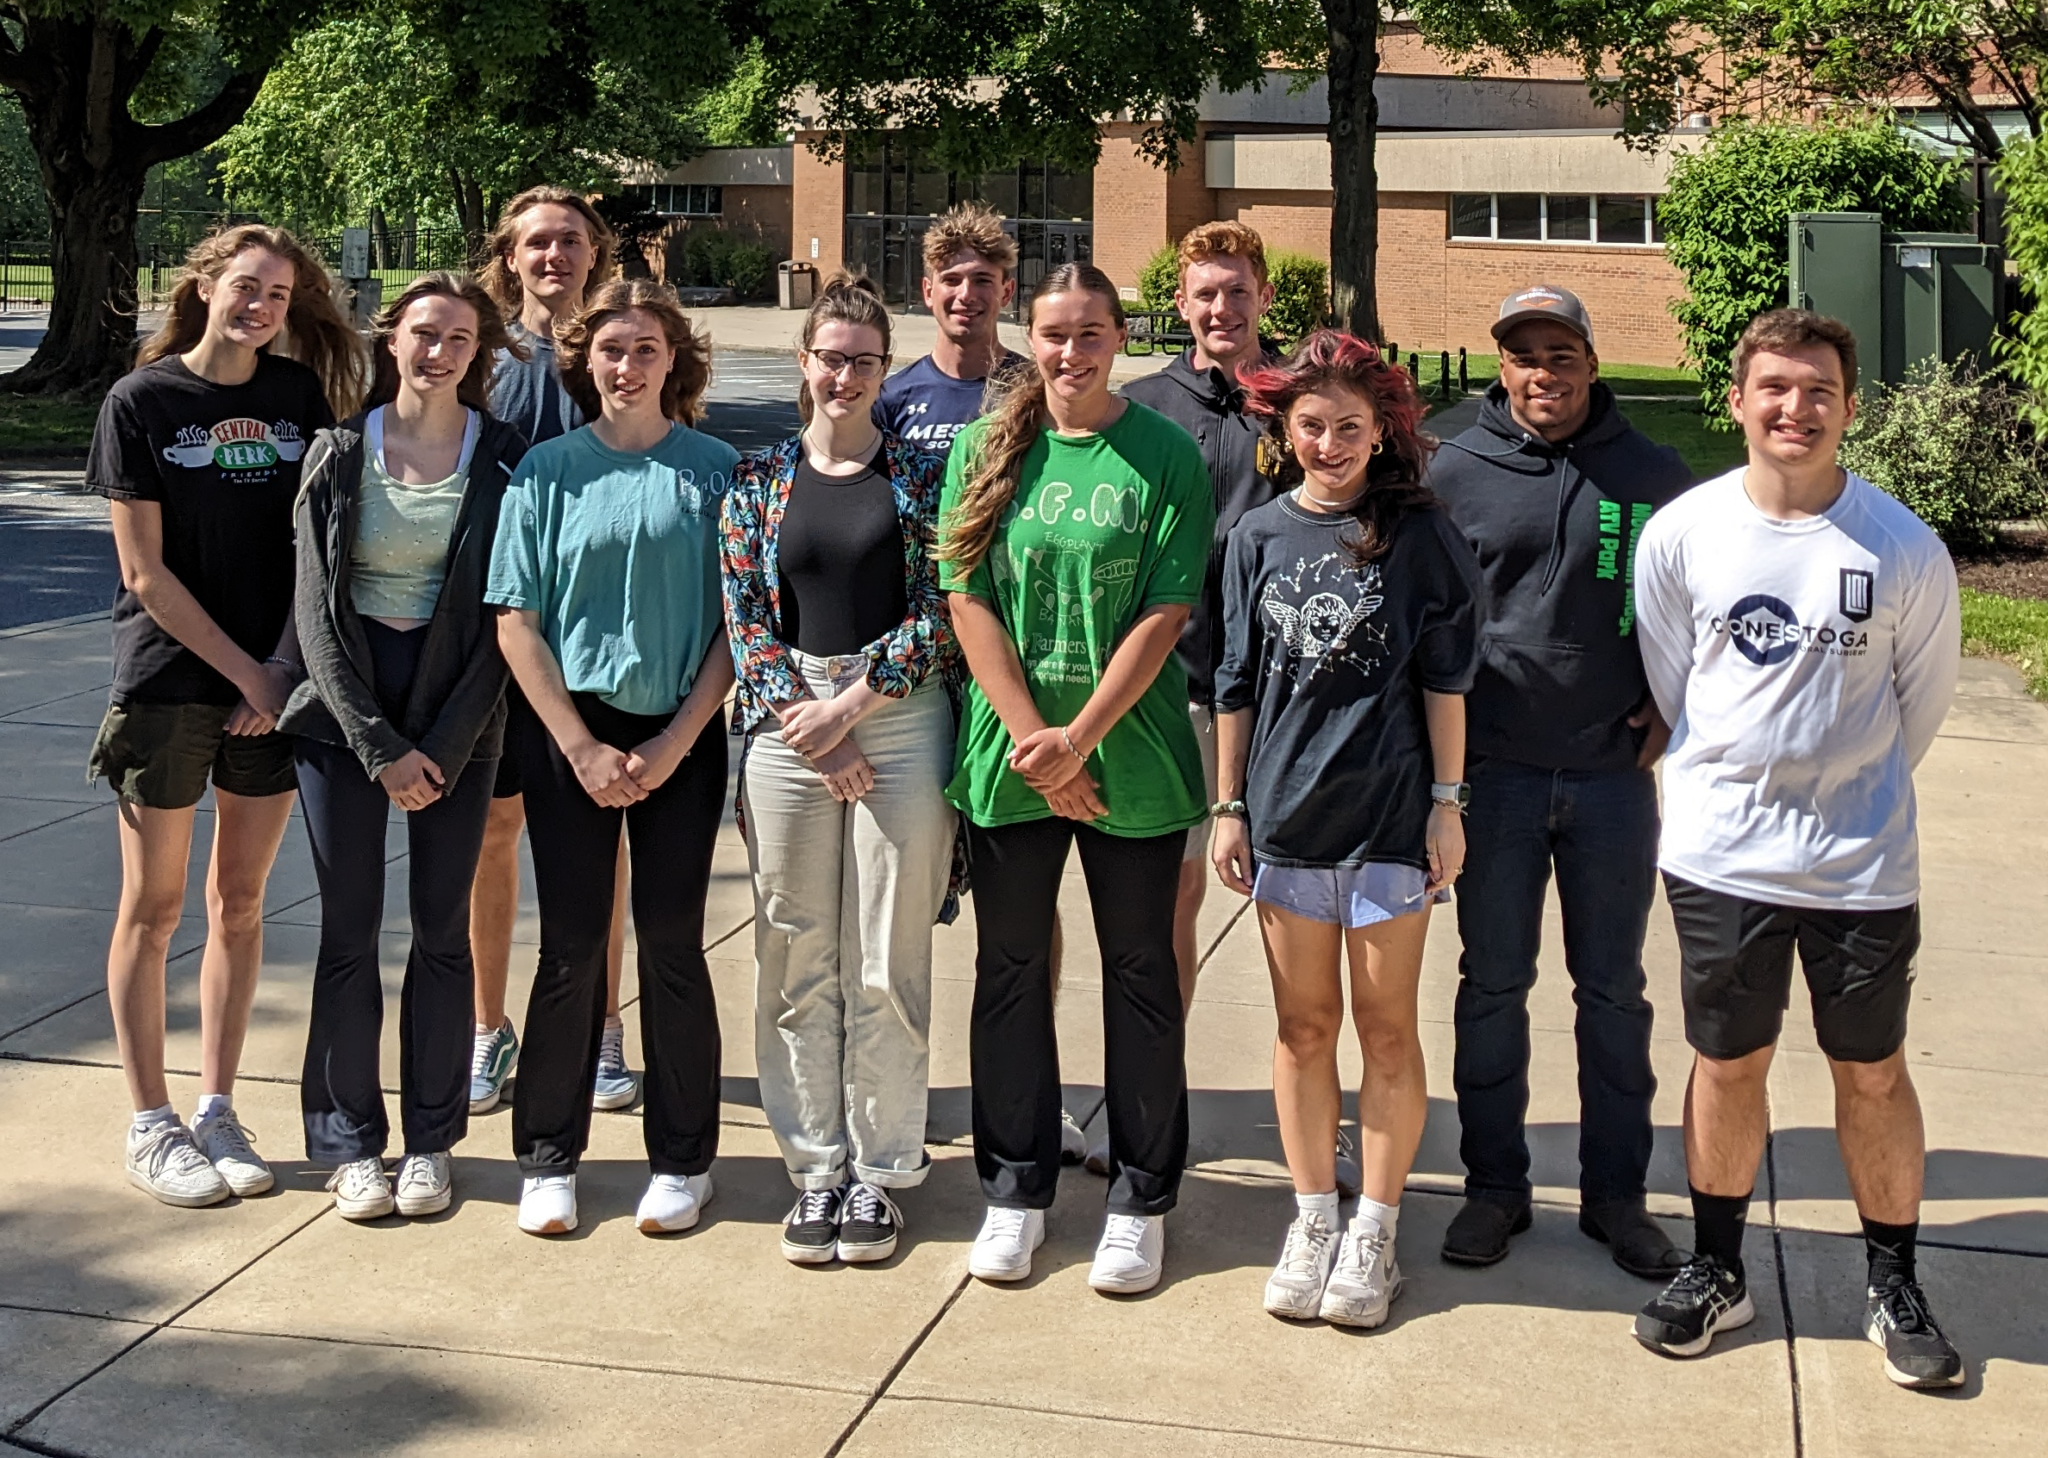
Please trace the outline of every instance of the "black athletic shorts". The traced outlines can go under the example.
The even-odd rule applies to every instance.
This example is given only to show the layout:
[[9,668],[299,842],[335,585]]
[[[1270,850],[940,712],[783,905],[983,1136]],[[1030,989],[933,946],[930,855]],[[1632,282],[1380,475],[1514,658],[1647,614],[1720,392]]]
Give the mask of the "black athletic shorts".
[[1709,1058],[1732,1061],[1777,1042],[1789,1002],[1795,949],[1808,984],[1818,1045],[1830,1058],[1846,1062],[1881,1062],[1904,1042],[1920,928],[1918,905],[1877,911],[1821,910],[1760,902],[1701,887],[1666,872],[1663,878],[1681,952],[1681,989],[1687,1042]]
[[493,799],[504,799],[524,795],[519,748],[526,737],[521,718],[531,715],[531,709],[516,683],[508,680],[506,691],[507,714],[502,754],[498,761],[493,791]]

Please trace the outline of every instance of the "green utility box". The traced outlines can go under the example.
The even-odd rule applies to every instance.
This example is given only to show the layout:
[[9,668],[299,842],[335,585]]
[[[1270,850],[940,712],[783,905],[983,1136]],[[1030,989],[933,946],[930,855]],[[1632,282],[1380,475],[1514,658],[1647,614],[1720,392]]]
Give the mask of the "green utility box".
[[1844,321],[1857,337],[1860,375],[1896,385],[1919,362],[1934,357],[1953,363],[1968,357],[1987,363],[1999,315],[2003,265],[2001,251],[1966,234],[1884,232],[1877,213],[1792,213],[1789,224],[1790,299],[1794,304]]
[[1883,380],[1897,384],[1919,362],[1934,356],[1952,363],[1970,355],[1980,367],[1989,363],[2002,265],[1999,250],[1968,235],[1939,233],[1886,233],[1883,242],[1884,329]]
[[1882,282],[1882,218],[1873,212],[1792,213],[1789,226],[1790,304],[1845,322],[1856,336],[1861,375],[1874,375],[1884,355],[1884,294]]

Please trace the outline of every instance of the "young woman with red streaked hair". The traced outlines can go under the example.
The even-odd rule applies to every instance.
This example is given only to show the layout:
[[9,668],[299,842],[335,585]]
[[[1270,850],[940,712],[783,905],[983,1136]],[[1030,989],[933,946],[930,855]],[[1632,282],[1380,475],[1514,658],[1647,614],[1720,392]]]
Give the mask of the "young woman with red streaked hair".
[[[1378,1327],[1402,1281],[1394,1253],[1398,1202],[1424,1126],[1427,1085],[1417,1027],[1418,985],[1431,904],[1446,900],[1463,864],[1464,695],[1475,674],[1480,613],[1478,561],[1422,482],[1433,440],[1419,433],[1422,408],[1409,377],[1348,333],[1314,333],[1285,361],[1245,376],[1249,410],[1263,417],[1286,458],[1281,497],[1244,515],[1228,541],[1223,586],[1225,640],[1216,685],[1220,801],[1212,857],[1223,884],[1255,901],[1277,1004],[1274,1095],[1298,1208],[1264,1299],[1273,1315]],[[1365,1061],[1358,1111],[1364,1190],[1349,1225],[1341,1222],[1333,1156],[1342,1099],[1335,1051],[1344,1021],[1347,960],[1351,1009]]]

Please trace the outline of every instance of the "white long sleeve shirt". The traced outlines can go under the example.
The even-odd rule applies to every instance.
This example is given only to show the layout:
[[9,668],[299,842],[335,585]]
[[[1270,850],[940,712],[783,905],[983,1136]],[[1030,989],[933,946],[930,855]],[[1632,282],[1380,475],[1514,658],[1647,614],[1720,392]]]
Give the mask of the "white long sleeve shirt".
[[1881,910],[1913,904],[1920,894],[1913,772],[1950,708],[1960,664],[1959,601],[1954,565],[1938,537],[1903,505],[1852,473],[1838,501],[1822,516],[1794,521],[1769,519],[1748,499],[1740,468],[1688,491],[1650,519],[1639,542],[1634,579],[1640,646],[1652,695],[1674,732],[1665,764],[1660,866],[1686,881],[1755,901],[1826,909]]

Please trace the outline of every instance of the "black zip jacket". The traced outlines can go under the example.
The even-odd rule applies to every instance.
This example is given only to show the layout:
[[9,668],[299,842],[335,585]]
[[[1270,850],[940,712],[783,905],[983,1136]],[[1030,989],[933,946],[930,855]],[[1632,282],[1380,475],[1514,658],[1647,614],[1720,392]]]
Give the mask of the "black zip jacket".
[[1552,445],[1516,424],[1499,383],[1489,388],[1477,423],[1437,450],[1427,480],[1479,557],[1488,597],[1477,678],[1466,700],[1469,751],[1546,769],[1617,770],[1634,767],[1643,736],[1626,723],[1648,693],[1634,630],[1632,583],[1635,547],[1649,515],[1692,485],[1692,474],[1674,449],[1656,444],[1627,423],[1607,385],[1595,382],[1588,423],[1571,439]]
[[442,770],[448,792],[471,760],[496,758],[502,751],[508,670],[497,645],[496,610],[484,603],[483,591],[504,492],[528,444],[517,427],[483,414],[452,536],[443,586],[431,615],[405,707],[394,723],[377,700],[367,635],[352,600],[350,578],[365,449],[363,413],[318,433],[307,452],[295,514],[297,565],[294,619],[307,676],[292,693],[277,729],[350,748],[373,779],[416,747]]
[[1215,672],[1222,657],[1222,568],[1228,532],[1245,513],[1270,501],[1279,493],[1274,479],[1260,471],[1258,443],[1265,433],[1262,421],[1244,412],[1245,391],[1219,369],[1195,370],[1190,349],[1161,371],[1126,384],[1120,393],[1161,413],[1188,431],[1195,439],[1210,470],[1216,513],[1216,528],[1200,601],[1191,612],[1178,643],[1178,655],[1187,675],[1191,702],[1213,704]]

